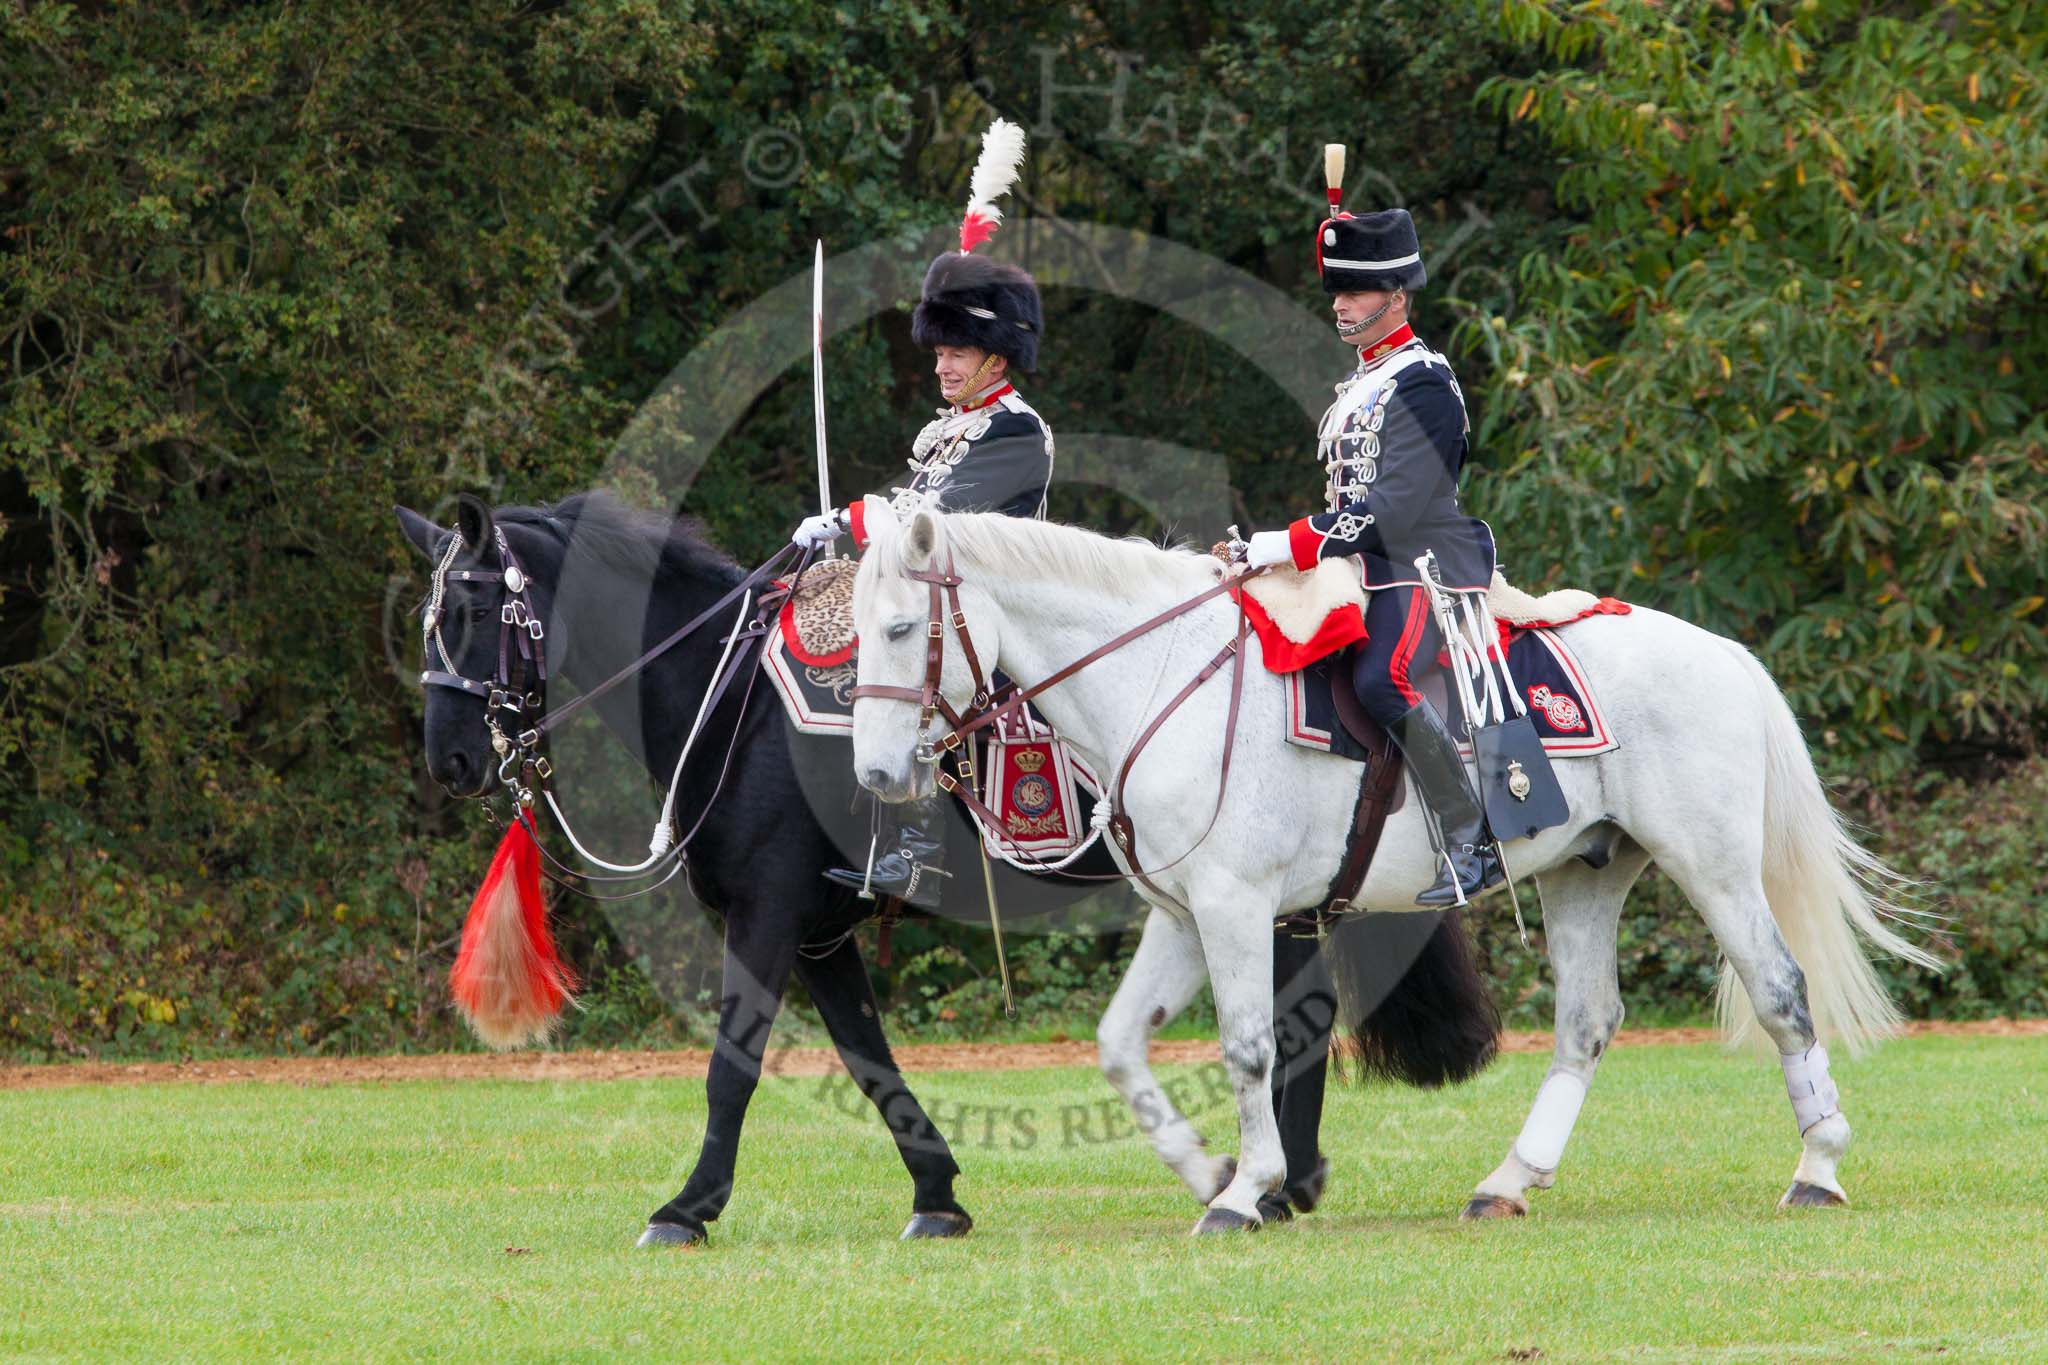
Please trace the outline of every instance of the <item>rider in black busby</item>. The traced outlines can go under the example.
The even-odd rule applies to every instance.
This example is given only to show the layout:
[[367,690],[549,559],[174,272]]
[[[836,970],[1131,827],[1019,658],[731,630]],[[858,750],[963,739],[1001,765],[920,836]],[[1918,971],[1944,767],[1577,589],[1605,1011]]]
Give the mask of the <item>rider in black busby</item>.
[[1444,720],[1415,685],[1443,645],[1415,560],[1433,551],[1446,590],[1486,591],[1495,567],[1493,536],[1484,522],[1461,511],[1456,484],[1468,454],[1469,426],[1461,390],[1447,360],[1417,337],[1409,323],[1410,299],[1428,279],[1412,218],[1400,208],[1354,215],[1340,210],[1343,148],[1333,145],[1326,154],[1331,214],[1318,228],[1315,256],[1340,337],[1357,351],[1357,366],[1336,388],[1337,397],[1319,425],[1319,455],[1326,469],[1326,511],[1251,537],[1246,556],[1251,565],[1288,564],[1306,572],[1326,558],[1357,557],[1368,593],[1366,636],[1355,659],[1353,684],[1363,706],[1398,745],[1442,834],[1444,863],[1436,882],[1417,899],[1424,906],[1448,906],[1499,881],[1502,873],[1475,788]]
[[[1034,279],[1021,268],[972,253],[1002,219],[994,201],[1015,183],[1025,146],[1022,129],[999,118],[984,136],[957,250],[944,251],[930,263],[911,322],[914,343],[934,352],[934,370],[945,405],[913,440],[908,481],[889,492],[894,514],[903,519],[918,510],[985,511],[1042,518],[1054,457],[1053,435],[1044,421],[1016,390],[1012,375],[1034,372],[1044,327],[1042,302]],[[944,873],[943,812],[935,801],[880,807],[879,852],[869,869],[834,869],[828,878],[881,895],[914,898],[925,876]],[[864,500],[804,520],[792,538],[797,544],[818,545],[850,531],[858,549],[867,544]]]

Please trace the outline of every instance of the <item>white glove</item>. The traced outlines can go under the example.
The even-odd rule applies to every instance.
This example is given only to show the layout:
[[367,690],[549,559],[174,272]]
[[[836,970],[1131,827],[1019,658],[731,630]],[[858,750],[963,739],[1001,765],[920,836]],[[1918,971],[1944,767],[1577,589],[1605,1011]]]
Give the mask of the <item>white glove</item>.
[[798,527],[791,538],[793,544],[806,548],[816,548],[828,544],[846,529],[844,513],[840,510],[833,510],[806,518]]
[[1247,543],[1246,562],[1249,567],[1257,568],[1281,564],[1292,565],[1294,561],[1289,532],[1285,531],[1261,531],[1253,534]]

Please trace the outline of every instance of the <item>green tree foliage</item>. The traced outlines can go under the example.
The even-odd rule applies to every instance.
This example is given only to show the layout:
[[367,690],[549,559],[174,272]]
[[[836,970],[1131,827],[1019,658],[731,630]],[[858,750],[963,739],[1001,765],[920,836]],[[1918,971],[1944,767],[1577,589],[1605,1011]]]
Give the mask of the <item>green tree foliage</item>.
[[1506,468],[1487,496],[1525,570],[1558,571],[1675,611],[1757,645],[1804,715],[1826,719],[1826,741],[1895,769],[1942,746],[2032,749],[2048,709],[2043,630],[2048,574],[2048,324],[2044,177],[2048,177],[2048,13],[2035,4],[1881,5],[1814,0],[1789,5],[1506,0],[1505,30],[1555,61],[1547,71],[1488,83],[1490,107],[1541,128],[1564,159],[1558,195],[1576,216],[1524,262],[1520,306],[1467,331],[1494,363],[1481,436]]
[[[423,778],[409,615],[422,574],[389,522],[394,501],[445,514],[456,490],[538,502],[609,476],[647,500],[680,494],[632,469],[680,454],[703,465],[681,499],[743,560],[770,550],[809,501],[809,377],[798,364],[712,450],[664,450],[661,415],[716,396],[663,388],[671,368],[807,267],[815,237],[837,252],[876,243],[915,272],[960,207],[979,132],[996,113],[1026,125],[1034,147],[1005,232],[1026,258],[1077,221],[1142,231],[1247,273],[1321,315],[1307,228],[1319,214],[1319,145],[1350,142],[1352,202],[1405,202],[1421,223],[1433,279],[1418,321],[1441,344],[1460,322],[1483,462],[1472,489],[1524,578],[1562,572],[1750,638],[1855,753],[1932,736],[2010,738],[2039,714],[2040,426],[2023,386],[2039,369],[2039,22],[1980,8],[1857,25],[1850,11],[1633,10],[1375,6],[1309,0],[1276,17],[1219,5],[1053,7],[987,17],[898,0],[851,6],[736,0],[711,12],[646,0],[475,8],[339,0],[316,7],[0,6],[0,764],[0,1049],[29,1054],[244,1046],[356,1048],[451,1039],[440,978],[491,836]],[[1247,528],[1297,516],[1320,487],[1300,406],[1202,327],[1084,282],[1050,287],[1047,359],[1029,393],[1060,434],[1109,433],[1221,452]],[[886,487],[933,396],[901,296],[828,347],[835,486]],[[614,919],[564,900],[569,947],[608,988],[585,1037],[631,1034],[650,1006]],[[986,945],[942,927],[906,932],[916,1000],[944,1000]],[[1117,529],[1162,530],[1138,502],[1079,482],[1055,493],[1060,514]],[[1026,953],[1036,990],[1098,981],[1094,954]],[[1301,351],[1318,384],[1345,368],[1344,348],[1318,328]]]
[[[444,905],[476,873],[437,794],[416,778],[414,702],[392,683],[377,625],[387,576],[402,561],[389,510],[402,495],[425,503],[496,353],[514,337],[535,290],[567,265],[590,219],[687,86],[678,63],[709,46],[704,32],[644,3],[478,21],[463,8],[340,4],[189,15],[176,7],[121,6],[89,18],[65,5],[10,6],[0,14],[0,383],[0,505],[7,551],[0,614],[9,938],[0,1020],[5,1045],[64,1051],[112,1042],[390,1040],[429,1018],[436,973],[391,962],[444,939],[447,923],[421,931],[415,898],[436,859]],[[562,490],[612,411],[603,398],[544,374],[479,440],[495,469],[536,490]]]

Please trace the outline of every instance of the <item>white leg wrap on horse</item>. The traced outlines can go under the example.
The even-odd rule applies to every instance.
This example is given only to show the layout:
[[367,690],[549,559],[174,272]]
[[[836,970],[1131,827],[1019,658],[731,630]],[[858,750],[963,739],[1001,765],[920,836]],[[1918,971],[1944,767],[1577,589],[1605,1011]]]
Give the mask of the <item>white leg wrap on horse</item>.
[[1575,1074],[1554,1069],[1546,1076],[1514,1147],[1515,1154],[1531,1169],[1542,1174],[1554,1172],[1558,1165],[1587,1093],[1586,1083]]
[[1818,1122],[1839,1112],[1838,1090],[1830,1075],[1828,1055],[1824,1047],[1817,1043],[1802,1054],[1781,1054],[1781,1064],[1799,1132],[1803,1135]]

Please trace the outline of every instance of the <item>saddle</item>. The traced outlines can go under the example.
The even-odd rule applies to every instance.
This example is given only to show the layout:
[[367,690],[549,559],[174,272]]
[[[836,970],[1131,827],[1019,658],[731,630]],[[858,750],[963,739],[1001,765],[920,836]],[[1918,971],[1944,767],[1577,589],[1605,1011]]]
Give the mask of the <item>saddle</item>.
[[[1292,744],[1367,764],[1342,869],[1311,924],[1346,908],[1362,886],[1387,815],[1403,797],[1398,751],[1364,711],[1351,685],[1353,657],[1364,635],[1365,589],[1355,562],[1333,559],[1306,573],[1282,571],[1246,581],[1245,608],[1259,634],[1263,660],[1287,681],[1286,740]],[[1531,787],[1526,781],[1517,792],[1512,776],[1526,769],[1546,772],[1547,759],[1601,754],[1618,746],[1577,659],[1555,628],[1595,614],[1627,614],[1628,604],[1569,589],[1534,597],[1510,585],[1497,571],[1486,594],[1486,612],[1498,627],[1498,637],[1469,647],[1505,664],[1527,717],[1476,736],[1482,773],[1501,764],[1502,736],[1513,736],[1519,762],[1506,768],[1506,786],[1518,803]],[[1442,668],[1428,668],[1415,683],[1446,719],[1468,758],[1476,747],[1464,706],[1451,703],[1449,680]],[[1497,829],[1513,831],[1520,812],[1505,799],[1488,804]]]
[[805,734],[851,736],[851,692],[857,676],[854,661],[856,644],[852,613],[852,588],[857,565],[852,559],[832,559],[813,565],[795,584],[779,579],[774,587],[788,594],[776,614],[777,625],[764,642],[760,663],[782,700],[794,728]]
[[856,642],[852,606],[853,586],[858,566],[852,558],[836,558],[813,564],[795,584],[777,584],[791,589],[778,614],[780,633],[792,656],[809,666],[834,667],[852,661]]
[[[1620,746],[1603,706],[1575,652],[1555,628],[1544,626],[1510,626],[1502,625],[1508,639],[1507,658],[1546,756],[1553,761],[1600,755]],[[1356,737],[1362,728],[1351,720],[1358,708],[1351,687],[1352,650],[1348,648],[1305,665],[1286,675],[1285,738],[1296,746],[1359,761],[1368,759],[1368,748]],[[1466,718],[1452,697],[1443,668],[1432,666],[1415,678],[1415,685],[1443,717],[1469,757],[1470,741]]]

